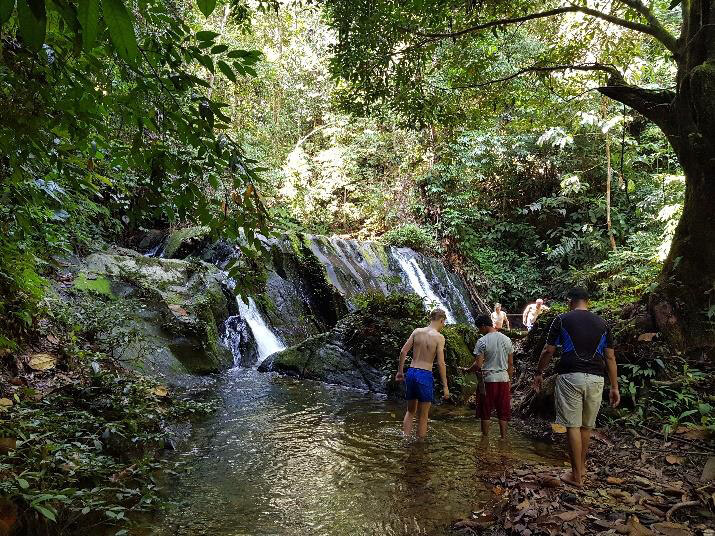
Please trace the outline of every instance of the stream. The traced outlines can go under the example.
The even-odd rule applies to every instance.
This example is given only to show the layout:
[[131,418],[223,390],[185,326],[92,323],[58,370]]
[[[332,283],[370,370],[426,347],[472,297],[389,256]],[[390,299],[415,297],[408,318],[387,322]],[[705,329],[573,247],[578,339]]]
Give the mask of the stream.
[[404,403],[382,399],[368,393],[265,374],[246,368],[233,368],[222,377],[217,388],[222,405],[214,416],[196,425],[190,441],[176,455],[191,470],[178,476],[170,497],[178,503],[141,533],[157,535],[368,535],[447,534],[451,522],[470,513],[481,502],[494,495],[481,479],[484,474],[499,474],[507,465],[524,460],[561,464],[562,457],[548,444],[535,442],[513,431],[505,443],[494,437],[482,442],[472,411],[444,406],[433,407],[428,440],[421,442],[406,440],[400,434]]

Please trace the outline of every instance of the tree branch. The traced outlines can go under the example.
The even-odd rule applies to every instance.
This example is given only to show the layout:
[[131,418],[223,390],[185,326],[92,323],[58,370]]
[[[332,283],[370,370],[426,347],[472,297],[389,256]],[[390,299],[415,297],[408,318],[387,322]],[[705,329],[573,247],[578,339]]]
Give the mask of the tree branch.
[[667,135],[673,131],[671,106],[675,96],[674,92],[666,89],[652,90],[625,84],[618,80],[610,78],[607,86],[599,87],[598,91],[604,95],[628,106],[659,126]]
[[652,90],[626,84],[622,75],[613,65],[598,63],[588,63],[586,64],[536,65],[524,67],[507,76],[475,84],[458,86],[452,86],[448,89],[475,89],[512,80],[527,73],[545,73],[568,70],[589,71],[601,71],[609,74],[607,85],[596,88],[600,93],[630,107],[658,125],[666,134],[672,130],[671,120],[672,116],[670,107],[675,97],[675,93],[668,89],[662,89]]
[[571,64],[547,66],[539,65],[534,65],[522,68],[507,76],[475,84],[456,86],[451,86],[450,89],[469,89],[485,87],[491,85],[508,81],[530,72],[542,72],[542,73],[567,70],[592,71],[601,71],[609,73],[612,78],[618,78],[622,80],[620,72],[612,65],[596,63],[591,63],[587,64]]
[[659,34],[655,37],[664,44],[669,51],[675,53],[677,49],[677,40],[661,23],[650,9],[640,0],[617,0],[620,2],[632,8],[645,18],[651,28]]
[[[472,33],[495,27],[517,24],[532,20],[552,17],[568,13],[580,12],[632,30],[652,36],[669,50],[675,54],[677,50],[676,41],[651,14],[653,21],[658,25],[654,27],[650,24],[645,24],[631,21],[588,7],[571,4],[571,5],[541,12],[533,13],[519,17],[498,19],[456,31],[444,32],[425,32],[402,27],[398,28],[405,32],[422,37],[432,39],[457,38]],[[639,0],[620,0],[622,1],[637,4]]]

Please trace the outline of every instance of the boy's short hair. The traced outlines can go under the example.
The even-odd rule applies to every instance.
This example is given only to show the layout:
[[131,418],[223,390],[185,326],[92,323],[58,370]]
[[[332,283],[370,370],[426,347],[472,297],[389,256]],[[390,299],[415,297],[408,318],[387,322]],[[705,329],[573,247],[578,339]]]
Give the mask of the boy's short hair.
[[585,301],[589,299],[589,294],[587,290],[582,287],[575,287],[570,289],[567,293],[567,298],[571,301]]
[[436,307],[431,311],[429,316],[430,320],[431,321],[435,321],[440,319],[444,319],[446,322],[447,316],[445,310],[439,307]]
[[501,304],[497,302],[496,304],[495,302],[495,308],[500,308],[501,306]]
[[475,322],[475,326],[478,328],[482,327],[493,326],[493,323],[489,315],[480,315],[476,318]]

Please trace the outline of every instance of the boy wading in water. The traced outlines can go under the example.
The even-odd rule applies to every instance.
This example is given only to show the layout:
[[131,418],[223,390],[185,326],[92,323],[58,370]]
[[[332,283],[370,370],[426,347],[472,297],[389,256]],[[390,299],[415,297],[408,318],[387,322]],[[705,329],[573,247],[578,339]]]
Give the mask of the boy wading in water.
[[[439,333],[445,327],[446,317],[445,311],[436,307],[430,314],[430,323],[427,327],[415,329],[404,345],[401,351],[398,371],[395,378],[399,382],[405,381],[406,387],[407,410],[403,420],[403,432],[405,436],[411,436],[413,425],[413,420],[416,414],[418,419],[417,438],[424,438],[427,433],[428,416],[434,395],[434,380],[432,372],[435,357],[437,357],[438,364],[443,387],[443,395],[445,399],[449,398],[444,351],[445,341],[444,336]],[[413,349],[413,356],[409,370],[404,375],[404,366],[407,355]]]
[[506,439],[507,425],[511,415],[511,379],[513,372],[513,346],[510,338],[500,332],[493,326],[492,319],[485,314],[476,319],[475,325],[483,335],[477,342],[474,351],[476,360],[471,367],[462,370],[466,373],[475,372],[480,378],[477,411],[477,415],[481,421],[481,428],[483,436],[488,435],[492,412],[495,408],[499,422],[501,439]]
[[542,386],[543,374],[558,345],[562,345],[562,356],[557,367],[557,378],[555,390],[556,422],[566,427],[570,458],[572,470],[561,476],[562,480],[577,487],[582,487],[585,479],[586,457],[591,435],[601,403],[604,385],[604,373],[608,373],[610,384],[610,402],[613,407],[617,407],[620,401],[617,379],[617,366],[610,329],[601,317],[588,311],[588,292],[581,288],[573,288],[568,293],[570,311],[555,317],[548,334],[546,344],[542,352],[533,385],[537,392]]

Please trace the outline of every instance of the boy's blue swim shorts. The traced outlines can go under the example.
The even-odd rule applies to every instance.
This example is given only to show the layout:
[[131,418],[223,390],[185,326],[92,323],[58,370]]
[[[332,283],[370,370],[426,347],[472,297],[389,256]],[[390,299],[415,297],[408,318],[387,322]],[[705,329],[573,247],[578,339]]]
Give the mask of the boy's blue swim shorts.
[[420,402],[433,402],[434,388],[434,378],[431,370],[415,368],[409,368],[405,376],[406,390],[406,400],[412,400],[416,399]]

